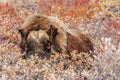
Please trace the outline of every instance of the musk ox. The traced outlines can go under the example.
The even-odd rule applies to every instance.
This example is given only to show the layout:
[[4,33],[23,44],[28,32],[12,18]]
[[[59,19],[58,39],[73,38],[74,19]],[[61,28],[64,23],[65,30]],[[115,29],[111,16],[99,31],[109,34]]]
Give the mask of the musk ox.
[[29,16],[25,21],[23,25],[23,29],[20,29],[19,31],[21,35],[21,45],[22,51],[27,51],[26,56],[31,54],[36,53],[41,54],[43,56],[48,54],[46,53],[50,54],[54,52],[65,53],[69,53],[75,50],[77,50],[79,52],[89,52],[94,50],[93,47],[93,45],[89,38],[85,35],[80,32],[79,30],[75,29],[66,28],[66,26],[63,22],[58,19],[54,17],[39,15],[31,15],[33,16]]

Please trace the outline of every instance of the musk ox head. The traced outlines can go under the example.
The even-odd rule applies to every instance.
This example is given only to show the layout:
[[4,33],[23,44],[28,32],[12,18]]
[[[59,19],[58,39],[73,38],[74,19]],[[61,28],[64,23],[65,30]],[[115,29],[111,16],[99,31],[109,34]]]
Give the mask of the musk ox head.
[[51,46],[54,41],[55,37],[57,34],[57,29],[52,26],[51,26],[49,30],[45,31],[45,30],[31,31],[28,35],[26,40],[24,41],[26,41],[26,45],[27,49],[26,52],[25,57],[29,57],[31,55],[37,54],[37,55],[42,57],[42,58],[46,57],[50,57],[51,51]]
[[44,57],[45,55],[49,55],[50,53],[50,49],[51,51],[50,46],[51,45],[48,34],[44,31],[42,30],[38,30],[40,31],[31,31],[28,36],[26,42],[27,48],[26,52],[25,57],[30,57],[28,56],[33,55],[38,54],[36,55]]

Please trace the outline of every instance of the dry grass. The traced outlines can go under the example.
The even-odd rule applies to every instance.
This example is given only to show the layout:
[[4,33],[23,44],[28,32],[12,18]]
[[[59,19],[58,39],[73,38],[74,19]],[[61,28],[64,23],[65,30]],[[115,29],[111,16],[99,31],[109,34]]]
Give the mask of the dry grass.
[[[67,2],[66,4],[61,0],[53,1],[55,0],[45,0],[43,1],[39,0],[35,0],[34,5],[26,2],[26,3],[21,0],[17,0],[16,3],[16,7],[11,6],[13,5],[4,4],[0,4],[0,79],[3,80],[9,80],[7,79],[14,80],[67,80],[120,80],[120,26],[120,7],[119,0],[93,0],[96,1],[90,0],[75,0],[72,2]],[[53,55],[51,55],[50,59],[41,59],[36,56],[31,56],[31,58],[26,60],[22,59],[21,56],[19,45],[20,41],[20,36],[17,31],[17,30],[21,28],[21,26],[25,19],[29,14],[32,14],[36,12],[38,14],[44,14],[48,15],[57,16],[62,20],[68,25],[71,27],[76,27],[83,33],[88,35],[94,44],[95,51],[94,52],[94,61],[88,53],[78,53],[75,51],[71,52],[70,55],[66,54],[67,53],[61,54],[57,53]],[[76,4],[79,3],[80,1],[80,4]],[[70,0],[65,0],[68,1]],[[17,12],[14,11],[16,10]]]

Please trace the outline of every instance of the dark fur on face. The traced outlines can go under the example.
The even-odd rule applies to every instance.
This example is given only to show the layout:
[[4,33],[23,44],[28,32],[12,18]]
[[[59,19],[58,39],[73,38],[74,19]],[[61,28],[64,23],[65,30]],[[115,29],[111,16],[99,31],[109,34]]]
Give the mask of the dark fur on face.
[[49,58],[50,56],[50,51],[51,51],[50,47],[50,43],[48,39],[46,38],[41,37],[41,38],[38,43],[37,41],[36,41],[32,39],[30,40],[31,39],[27,40],[27,50],[25,56],[25,58],[27,58],[31,55],[33,55],[37,54],[39,57],[44,58]]
[[20,32],[21,38],[21,44],[20,42],[21,53],[23,53],[26,49],[25,50],[26,46],[26,38],[25,40],[26,36],[23,29],[18,30],[19,34]]

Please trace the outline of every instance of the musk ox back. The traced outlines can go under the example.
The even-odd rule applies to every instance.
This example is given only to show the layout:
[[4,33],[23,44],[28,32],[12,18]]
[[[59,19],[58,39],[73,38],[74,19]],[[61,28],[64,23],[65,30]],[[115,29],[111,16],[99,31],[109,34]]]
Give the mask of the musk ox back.
[[79,52],[86,52],[93,51],[93,45],[89,38],[85,35],[80,32],[79,30],[75,29],[68,29],[67,32],[67,48],[68,52],[72,52],[73,50],[77,50]]

